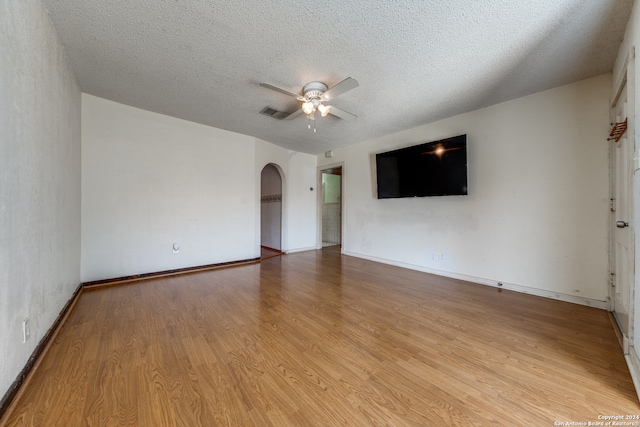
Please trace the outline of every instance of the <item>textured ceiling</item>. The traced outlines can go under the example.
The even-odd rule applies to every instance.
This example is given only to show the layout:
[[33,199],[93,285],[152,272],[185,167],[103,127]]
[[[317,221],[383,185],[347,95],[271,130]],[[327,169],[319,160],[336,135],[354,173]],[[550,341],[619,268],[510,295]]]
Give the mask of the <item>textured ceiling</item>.
[[[278,0],[249,2],[232,0],[44,0],[67,52],[83,92],[144,109],[257,137],[292,150],[317,154],[585,78],[611,71],[634,0],[337,0]],[[298,93],[306,82],[318,80],[331,86],[347,77],[358,79],[360,86],[336,98],[332,104],[359,117],[352,123],[329,116],[317,121],[317,133],[309,132],[304,115],[292,120],[278,120],[258,113],[266,106],[291,112],[299,106],[295,99],[260,86],[261,81]]]

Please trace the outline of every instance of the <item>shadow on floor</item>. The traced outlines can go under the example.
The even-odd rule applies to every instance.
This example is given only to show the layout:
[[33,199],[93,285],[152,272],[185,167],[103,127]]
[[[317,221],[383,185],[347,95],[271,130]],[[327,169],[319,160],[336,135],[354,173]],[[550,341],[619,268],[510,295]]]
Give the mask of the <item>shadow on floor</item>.
[[279,256],[284,255],[284,252],[281,251],[276,249],[270,248],[263,246],[261,246],[261,252],[260,259],[263,260]]

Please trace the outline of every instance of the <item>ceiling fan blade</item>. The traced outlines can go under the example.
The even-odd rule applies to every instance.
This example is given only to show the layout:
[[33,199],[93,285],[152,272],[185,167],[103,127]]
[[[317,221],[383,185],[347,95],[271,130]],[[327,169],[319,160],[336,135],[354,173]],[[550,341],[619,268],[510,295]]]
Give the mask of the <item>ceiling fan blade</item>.
[[293,119],[297,117],[303,113],[302,109],[297,109],[297,110],[285,117],[284,120],[289,120]]
[[292,92],[286,90],[272,85],[267,83],[260,83],[260,86],[276,91],[281,93],[295,98],[301,100],[299,99],[303,97],[299,94],[296,94]]
[[357,118],[357,116],[353,114],[333,106],[330,106],[329,113],[335,116],[345,120],[351,122],[355,121]]
[[350,77],[349,77],[333,86],[323,93],[322,96],[323,101],[328,101],[335,98],[340,95],[346,92],[359,86],[358,81]]

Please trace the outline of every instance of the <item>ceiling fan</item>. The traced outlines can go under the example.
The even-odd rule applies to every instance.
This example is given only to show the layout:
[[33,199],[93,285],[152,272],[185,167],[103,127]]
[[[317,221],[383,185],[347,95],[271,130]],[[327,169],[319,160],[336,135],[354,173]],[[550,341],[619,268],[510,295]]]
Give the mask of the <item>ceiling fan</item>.
[[344,93],[359,86],[358,80],[348,77],[330,88],[324,83],[317,81],[307,83],[302,89],[302,94],[297,94],[267,83],[259,83],[262,86],[295,98],[302,103],[301,108],[285,117],[285,120],[293,119],[303,113],[307,116],[310,121],[315,119],[315,113],[319,112],[322,117],[326,117],[329,114],[348,121],[355,121],[357,116],[327,103]]

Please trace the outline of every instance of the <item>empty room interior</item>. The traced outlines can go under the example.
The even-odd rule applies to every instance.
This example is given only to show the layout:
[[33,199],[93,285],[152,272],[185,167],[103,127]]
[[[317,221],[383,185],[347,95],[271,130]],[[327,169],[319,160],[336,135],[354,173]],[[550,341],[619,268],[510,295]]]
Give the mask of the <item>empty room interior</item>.
[[635,345],[640,278],[640,165],[635,118],[640,110],[640,68],[635,65],[635,48],[640,39],[640,4],[633,0],[418,1],[291,1],[241,2],[191,0],[151,1],[1,0],[0,13],[0,426],[241,426],[640,425],[640,360]]

